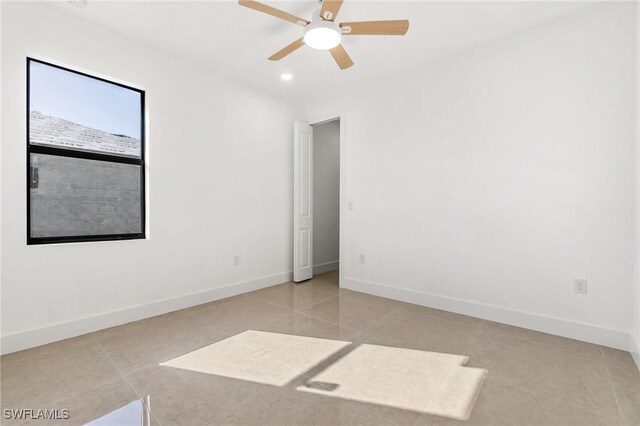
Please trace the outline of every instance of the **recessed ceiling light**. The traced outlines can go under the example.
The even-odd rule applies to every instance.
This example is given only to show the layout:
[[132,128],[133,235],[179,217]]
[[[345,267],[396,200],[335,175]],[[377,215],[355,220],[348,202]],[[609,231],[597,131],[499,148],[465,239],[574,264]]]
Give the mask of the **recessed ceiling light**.
[[289,81],[292,80],[293,76],[292,74],[288,73],[284,73],[280,75],[281,79],[285,81]]

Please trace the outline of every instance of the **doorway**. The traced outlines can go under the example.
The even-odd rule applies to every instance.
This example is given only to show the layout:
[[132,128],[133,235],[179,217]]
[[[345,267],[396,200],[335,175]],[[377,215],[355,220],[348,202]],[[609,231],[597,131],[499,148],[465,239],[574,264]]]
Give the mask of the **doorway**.
[[311,124],[300,122],[295,122],[294,156],[294,282],[302,282],[322,274],[323,279],[331,278],[338,285],[342,274],[339,270],[342,252],[342,235],[344,231],[343,202],[344,141],[343,114],[338,114],[322,119],[310,121]]
[[340,208],[340,119],[313,125],[313,253],[313,275],[339,270]]

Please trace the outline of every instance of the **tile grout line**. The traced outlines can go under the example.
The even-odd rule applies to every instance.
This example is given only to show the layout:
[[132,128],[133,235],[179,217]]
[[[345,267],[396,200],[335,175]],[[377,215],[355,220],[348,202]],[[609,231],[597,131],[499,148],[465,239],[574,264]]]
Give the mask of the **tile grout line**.
[[[225,303],[225,301],[240,300],[238,296],[246,296],[253,300],[268,306],[284,309],[288,307],[278,304],[263,300],[256,296],[246,293],[242,293],[227,298],[205,303],[204,305],[210,303]],[[299,311],[291,309],[289,312],[278,314],[273,318],[265,322],[264,325],[268,325],[281,320],[288,315],[302,314],[325,323],[326,324],[336,325],[334,324],[301,312],[307,308],[303,308]],[[121,376],[125,377],[114,361],[110,357],[105,349],[99,343],[95,337],[92,338],[98,344],[114,366],[120,371]],[[327,295],[329,296],[315,304],[321,303],[338,295]],[[191,319],[196,319],[196,316],[190,312],[185,312]],[[140,367],[130,371],[133,373],[142,370],[147,367]],[[185,308],[177,311],[173,311],[169,313],[191,310],[191,308]],[[210,343],[193,350],[197,350],[207,346],[212,343]],[[348,331],[353,331],[355,330],[348,329]],[[137,321],[133,321],[132,323],[139,322]],[[144,319],[138,321],[144,321]]]
[[[314,377],[307,376],[306,371],[302,372],[298,372],[292,367],[288,365],[282,361],[270,355],[263,350],[265,349],[260,349],[241,339],[236,336],[231,336],[230,339],[236,340],[242,344],[247,346],[261,353],[265,356],[273,360],[279,364],[297,374],[293,380],[300,378],[311,380]],[[212,418],[212,422],[207,425],[210,425],[214,424],[215,419],[226,413],[239,406],[250,399],[251,399],[251,395],[247,397],[233,406],[227,408],[223,410],[217,415]],[[335,352],[329,356],[325,359],[319,362],[320,363],[324,362],[331,358],[334,354],[345,348],[341,348],[339,351]],[[342,341],[346,343],[353,344],[353,342]],[[284,392],[287,390],[285,388],[280,392]]]
[[[262,299],[257,295],[251,294],[253,293],[272,288],[280,285],[291,284],[296,284],[292,281],[288,281],[288,282],[277,284],[273,286],[263,288],[263,289],[254,290],[250,292],[246,293],[241,293],[228,298],[231,299],[238,296],[245,295],[248,297],[273,306],[282,307],[288,307],[277,303],[267,301]],[[298,309],[292,308],[292,312],[298,312],[296,311],[307,309],[307,308],[330,299],[331,298],[337,296],[337,294],[330,294],[326,292],[327,297],[319,301],[307,306],[308,307]],[[322,292],[325,290],[318,289]]]
[[[365,405],[367,404],[360,401],[352,401],[354,402],[361,406],[362,409],[373,414],[382,420],[389,422],[392,424],[399,425],[399,423],[385,417],[381,414],[377,413],[377,412],[370,409]],[[421,416],[420,414],[416,420],[416,422]],[[411,425],[415,425],[415,421],[414,423]]]
[[[388,418],[377,412],[368,408],[364,403],[355,400],[364,410],[369,412],[380,418],[393,424],[398,424],[398,423],[389,418]],[[381,317],[380,317],[378,321],[382,321],[383,320],[400,309],[400,307],[395,307],[389,312]],[[356,332],[355,338],[361,335],[371,327],[366,327],[358,331],[354,330],[352,331]],[[413,424],[414,426],[422,416],[422,412],[417,418]]]
[[[301,312],[309,317],[316,320],[329,324],[343,328],[348,331],[355,333],[354,337],[357,337],[361,335],[372,326],[366,326],[360,329],[356,329],[349,327],[344,326],[340,324],[328,320],[322,319],[313,315],[309,312]],[[399,308],[395,308],[383,316],[376,321],[381,321],[393,313]]]
[[[602,347],[599,345],[584,341],[569,338],[561,336],[529,329],[523,328],[524,330],[538,333],[566,340],[574,340],[581,343],[597,346],[601,355],[600,357],[582,352],[577,350],[569,349],[561,347],[557,347],[557,345],[553,344],[554,350],[562,353],[575,355],[579,354],[584,358],[596,361],[603,358],[602,351]],[[549,348],[549,345],[529,339],[525,337],[517,337],[503,335],[505,338],[516,339],[524,343],[530,344],[538,347]],[[500,323],[495,322],[495,324],[518,328],[522,328],[523,327],[512,326],[508,324]],[[493,323],[486,328],[496,328]],[[478,332],[481,332],[485,329],[479,329]],[[446,321],[445,319],[440,321]]]
[[[296,369],[289,365],[265,352],[264,353],[264,349],[260,349],[241,339],[236,336],[232,336],[231,338],[236,340],[247,346],[248,346],[280,364],[295,373],[299,376],[302,376],[308,379],[314,378],[305,374],[305,372],[297,372]],[[331,358],[336,353],[343,349],[344,347],[339,350],[331,354],[326,358],[318,362],[320,363],[324,362]],[[353,344],[353,342],[339,340],[341,341],[339,342],[348,343],[346,347],[349,345]],[[339,341],[334,339],[326,339],[328,340],[332,340]]]
[[[469,339],[466,346],[466,352],[469,353],[471,349],[473,343],[480,334],[485,327],[481,327],[479,326],[474,333]],[[476,400],[473,405],[472,410],[475,408],[475,404],[480,396],[480,392],[481,392],[487,377],[489,374],[489,370],[487,369],[481,385],[476,395]],[[487,400],[492,412],[499,412],[496,408],[492,398],[487,396]],[[469,360],[471,360],[471,356],[468,354]],[[509,420],[511,425],[515,424]],[[468,414],[471,415],[472,411]]]
[[[512,375],[507,373],[494,373],[493,377],[496,378],[493,380],[503,381],[503,383],[506,378],[507,381],[512,379]],[[531,393],[538,394],[543,394],[550,397],[556,397],[557,395],[550,391],[546,389],[539,389],[535,390],[530,390]],[[560,400],[561,404],[567,405],[582,411],[586,411],[584,407],[573,402],[565,400]],[[617,403],[617,397],[614,390],[613,394],[615,399],[619,414],[621,415],[620,408]],[[588,411],[596,412],[599,410],[590,409],[589,407]],[[486,371],[489,372],[489,370]]]
[[423,413],[420,413],[416,419],[411,425],[412,426],[416,426],[421,419],[427,414]]
[[[286,305],[282,305],[277,303],[264,300],[257,295],[250,294],[256,291],[265,290],[261,289],[246,293],[241,293],[241,294],[229,297],[230,300],[236,297],[244,295],[251,299],[270,306],[274,307],[283,308],[287,308],[291,309],[291,314],[299,313],[310,308],[311,307],[324,302],[338,296],[338,294],[333,294],[325,293],[327,296],[320,300],[310,304],[304,307],[296,308],[294,307],[290,308]],[[288,284],[292,282],[286,282],[288,283],[277,284],[278,285]],[[264,289],[271,288],[268,287]]]
[[606,369],[609,380],[609,383],[613,392],[613,393],[616,403],[620,417],[623,423],[625,422],[625,418],[621,408],[620,405],[615,387],[615,386],[612,379],[611,374],[609,370],[609,367],[605,365],[605,369]]
[[306,318],[315,320],[323,323],[327,325],[335,326],[349,332],[356,333],[357,336],[359,333],[359,331],[327,320],[312,315],[308,312],[305,312],[305,309],[302,310],[295,313],[298,315],[301,315],[306,317]]
[[[117,364],[116,364],[108,353],[101,344],[97,338],[94,338],[95,342],[118,372],[121,378],[129,387],[136,397],[140,396],[131,383],[129,382],[124,374]],[[147,408],[151,417],[161,426],[161,423],[155,416],[145,401],[142,402]]]
[[[453,362],[445,378],[444,379],[433,394],[431,398],[427,403],[424,409],[425,411],[426,412],[433,401],[438,395],[445,383],[449,378],[454,370],[456,366]],[[476,392],[476,398],[479,392],[479,389],[477,394]]]
[[340,294],[334,294],[330,295],[327,295],[327,297],[321,300],[314,302],[303,308],[298,308],[294,309],[294,313],[299,313],[309,309],[321,303],[323,303],[334,298],[338,298]]
[[[492,413],[497,413],[501,412],[496,407],[493,400],[493,396],[485,395],[485,398],[487,398],[487,401],[490,406]],[[517,424],[517,422],[512,419],[510,415],[508,419],[509,423],[509,424],[513,426]],[[483,387],[484,385],[484,381],[486,381],[486,376],[488,376],[488,369],[487,371],[487,375],[486,373],[485,378],[483,381]],[[478,399],[480,395],[478,391]],[[480,392],[482,389],[481,387]]]
[[[306,373],[309,371],[298,372],[292,367],[264,352],[264,355],[272,359],[297,374],[297,378],[302,378],[306,381],[311,380],[320,373],[316,373],[314,376],[310,376]],[[383,420],[396,424],[397,423],[370,409],[364,403],[357,401],[352,401],[359,405],[363,409],[373,414]],[[319,364],[325,362],[331,358],[331,356],[343,350],[349,346],[354,345],[354,342],[342,341],[350,344],[342,348],[338,351],[319,362]],[[233,335],[233,338],[250,347],[256,350],[260,350],[252,345],[240,339]],[[381,318],[382,319],[393,312],[393,311],[386,315]]]
[[[249,347],[257,351],[263,355],[273,360],[279,364],[290,370],[295,373],[296,373],[295,369],[294,369],[283,362],[265,352],[265,350],[257,348],[250,344],[237,337],[238,336],[232,336],[226,339],[232,339],[237,341],[244,345]],[[211,422],[206,425],[214,425],[215,419],[226,413],[231,411],[252,398],[252,396],[250,395],[230,407],[226,408],[222,410],[218,414],[211,418]],[[297,378],[298,377],[305,374],[298,374]],[[284,390],[280,391],[284,393]],[[178,367],[172,367],[175,368],[180,368]]]
[[471,335],[469,339],[466,343],[465,350],[468,354],[469,353],[472,346],[477,337],[481,332],[482,329],[479,326],[478,329]]

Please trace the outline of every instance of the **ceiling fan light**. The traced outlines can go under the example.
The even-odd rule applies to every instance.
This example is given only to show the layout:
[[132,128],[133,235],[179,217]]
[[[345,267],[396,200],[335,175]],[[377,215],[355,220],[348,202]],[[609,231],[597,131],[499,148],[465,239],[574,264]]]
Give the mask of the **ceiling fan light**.
[[339,26],[333,22],[329,21],[321,21],[319,22],[314,22],[306,27],[304,33],[304,40],[305,44],[313,48],[323,50],[331,49],[339,45],[341,41],[341,32]]

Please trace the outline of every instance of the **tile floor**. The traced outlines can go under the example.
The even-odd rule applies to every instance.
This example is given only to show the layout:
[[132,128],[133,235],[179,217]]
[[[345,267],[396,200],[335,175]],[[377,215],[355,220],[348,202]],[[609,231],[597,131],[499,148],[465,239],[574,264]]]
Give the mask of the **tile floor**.
[[[599,346],[337,288],[337,274],[332,271],[303,284],[288,283],[1,357],[1,409],[28,408],[68,409],[72,418],[57,423],[67,425],[84,424],[138,400],[143,401],[151,425],[292,425],[320,424],[413,425],[640,425],[640,374],[628,353]],[[305,336],[468,356],[468,366],[485,369],[486,376],[469,419],[463,421],[397,408],[324,396],[295,389],[345,355],[340,352],[284,386],[276,386],[163,366],[159,364],[248,330]],[[35,419],[31,424],[45,425],[53,422]],[[2,424],[21,423],[2,419]]]

